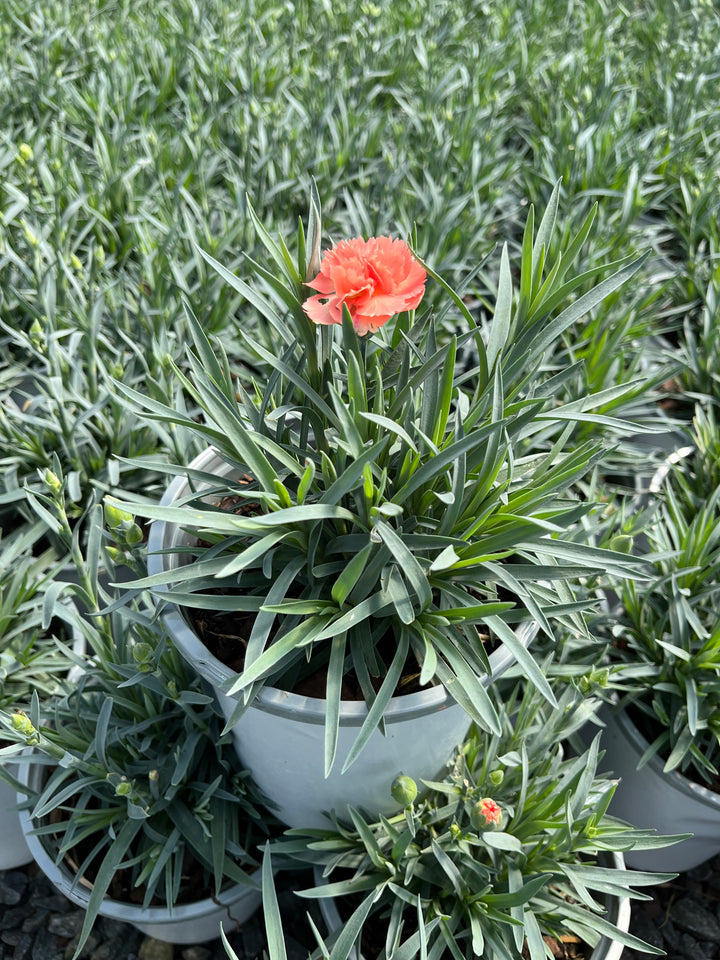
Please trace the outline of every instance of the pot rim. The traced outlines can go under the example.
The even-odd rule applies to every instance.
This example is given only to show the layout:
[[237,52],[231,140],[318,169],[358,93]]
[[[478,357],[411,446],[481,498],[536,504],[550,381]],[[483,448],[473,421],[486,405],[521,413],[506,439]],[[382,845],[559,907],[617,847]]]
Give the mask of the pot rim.
[[[222,693],[240,676],[212,654],[188,624],[177,606],[171,605],[162,614],[163,622],[174,643],[193,664],[200,674]],[[297,719],[299,714],[303,714],[303,721],[312,724],[325,725],[326,700],[302,695],[265,685],[255,695],[252,701],[254,707],[264,712],[277,716]],[[429,708],[438,709],[452,708],[457,702],[441,683],[412,693],[393,697],[383,713],[386,723],[399,723],[425,714]],[[368,709],[364,701],[340,700],[340,718],[343,725],[360,726],[367,715]],[[490,655],[491,673],[486,675],[488,679],[501,675],[515,660],[503,645]],[[540,627],[535,621],[521,623],[517,632],[520,642],[527,647]]]
[[[197,901],[171,906],[151,906],[143,909],[142,905],[115,900],[107,895],[103,898],[99,912],[103,916],[132,923],[153,924],[173,924],[180,921],[198,919],[233,905],[246,896],[259,894],[257,887],[236,884],[222,891],[217,897],[207,897]],[[40,837],[31,832],[34,828],[34,822],[27,808],[18,810],[21,828],[33,859],[48,878],[65,896],[78,906],[87,909],[90,897],[90,890],[77,884],[73,886],[74,877],[65,864],[56,862],[44,845]],[[17,779],[26,786],[34,787],[33,781],[40,778],[42,764],[21,763]],[[248,877],[259,886],[261,878],[261,869],[259,868]],[[27,800],[25,793],[17,792],[18,805]]]
[[[180,608],[174,604],[167,604],[162,610],[162,620],[176,646],[194,665],[202,677],[222,693],[230,688],[239,675],[211,653],[187,622]],[[252,698],[253,707],[276,716],[296,719],[301,715],[305,723],[324,725],[326,720],[326,700],[297,694],[266,685]],[[393,697],[383,715],[386,723],[398,723],[423,715],[430,709],[451,708],[457,703],[443,685],[437,684],[411,694]],[[163,557],[170,553],[172,530],[178,526],[164,521],[152,521],[148,542],[148,574],[162,571]],[[344,726],[361,726],[367,715],[367,705],[362,701],[341,700],[340,719]],[[489,657],[491,671],[487,676],[488,681],[501,675],[516,659],[502,643]],[[172,504],[187,486],[187,476],[177,475],[167,488],[160,502],[163,507]],[[215,448],[209,447],[189,464],[188,469],[205,470],[213,460],[228,466]],[[540,630],[538,621],[522,621],[514,631],[526,649]],[[232,696],[238,700],[242,693]]]
[[[609,915],[607,919],[624,932],[628,932],[631,918],[631,907],[630,898],[613,896],[608,894],[605,899],[606,905],[610,905],[608,911]],[[625,945],[604,935],[591,953],[589,960],[620,960]],[[334,898],[330,897],[321,898],[317,900],[329,934],[343,923]],[[600,859],[610,858],[615,869],[627,870],[623,856],[620,852],[599,851]],[[359,944],[356,942],[350,955],[350,960],[364,960],[359,948]],[[314,867],[314,885],[319,886],[323,881],[321,868]],[[616,908],[614,913],[610,913],[612,907]]]
[[[665,771],[662,759],[656,753],[648,761],[646,765],[652,770],[654,774],[670,783],[675,789],[699,802],[711,807],[720,808],[720,795],[688,778],[677,770]],[[636,752],[638,759],[650,745],[628,714],[626,708],[617,706],[609,708],[609,716]]]

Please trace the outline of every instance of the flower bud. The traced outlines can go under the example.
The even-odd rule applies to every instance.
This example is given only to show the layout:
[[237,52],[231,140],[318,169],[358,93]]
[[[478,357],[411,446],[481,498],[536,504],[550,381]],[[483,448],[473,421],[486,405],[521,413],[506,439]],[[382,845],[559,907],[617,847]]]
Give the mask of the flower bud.
[[23,163],[28,162],[33,159],[34,155],[32,147],[24,142],[19,145],[18,154],[19,158]]
[[141,529],[138,524],[132,523],[129,528],[125,532],[125,542],[130,545],[134,545],[140,543],[144,537]]
[[148,777],[150,781],[156,781],[159,779],[159,775],[157,769],[153,769],[148,772]]
[[29,717],[24,712],[19,712],[11,714],[11,721],[12,729],[17,732],[26,737],[31,737],[35,736],[37,732]]
[[608,685],[610,677],[610,669],[607,667],[597,668],[593,667],[589,673],[582,675],[579,679],[578,685],[581,693],[586,694],[592,691],[595,687],[599,687],[603,689]]
[[481,831],[500,827],[502,819],[502,811],[500,807],[493,799],[487,797],[478,801],[473,807],[470,816],[471,822],[474,828]]
[[607,687],[610,679],[610,667],[604,667],[593,670],[595,682],[603,689]]
[[62,482],[53,471],[48,468],[45,472],[43,478],[46,485],[53,494],[61,493],[63,486]]
[[151,645],[145,642],[140,642],[133,645],[132,652],[134,660],[139,663],[146,663],[152,659],[153,649]]
[[37,317],[36,317],[30,327],[28,332],[31,343],[37,350],[44,350],[46,343],[46,338],[45,329]]
[[410,806],[416,798],[418,790],[415,781],[410,777],[401,773],[394,780],[391,786],[391,794],[394,800],[405,807]]
[[127,796],[131,794],[132,790],[132,784],[124,778],[121,778],[121,782],[117,784],[115,788],[115,792],[116,796]]
[[133,523],[133,517],[130,513],[119,508],[109,501],[105,501],[104,506],[104,514],[106,523],[111,530],[123,529]]
[[491,781],[493,785],[497,786],[501,784],[504,778],[504,771],[499,768],[492,771],[489,776]]
[[609,548],[614,551],[629,554],[631,551],[633,546],[634,540],[632,536],[624,534],[619,534],[612,537],[609,543]]

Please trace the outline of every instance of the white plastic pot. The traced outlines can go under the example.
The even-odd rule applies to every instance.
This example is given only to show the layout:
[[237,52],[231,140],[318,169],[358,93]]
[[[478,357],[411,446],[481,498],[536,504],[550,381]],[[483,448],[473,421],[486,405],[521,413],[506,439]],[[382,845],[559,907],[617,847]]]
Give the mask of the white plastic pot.
[[[631,915],[630,899],[626,897],[620,898],[606,894],[604,900],[606,911],[604,918],[623,932],[628,933]],[[589,960],[620,960],[624,948],[623,944],[603,936],[591,954]],[[332,933],[342,925],[342,920],[334,898],[324,898],[319,900],[319,907],[329,933]],[[614,869],[625,870],[624,855],[617,853],[604,854],[600,861],[605,858]],[[356,943],[348,960],[363,960],[358,944]],[[323,884],[322,872],[316,868],[314,872],[315,886]]]
[[[0,870],[9,870],[27,864],[33,859],[23,833],[17,808],[16,790],[4,781],[0,781],[0,846]],[[18,778],[18,768],[16,764],[8,764],[8,772],[12,777]]]
[[[194,903],[177,905],[170,909],[164,906],[143,908],[139,905],[121,902],[105,897],[99,909],[100,915],[128,923],[152,938],[174,944],[196,944],[217,938],[220,934],[220,924],[224,924],[226,932],[248,920],[261,904],[259,869],[252,877],[258,888],[236,885],[224,891],[216,898],[207,898]],[[73,886],[74,876],[64,863],[57,864],[40,839],[31,833],[34,825],[28,810],[21,810],[19,814],[20,824],[33,859],[56,888],[75,904],[87,910],[91,890],[79,885]],[[41,788],[46,768],[36,764],[22,764],[18,779],[36,790]],[[22,803],[26,796],[18,793],[17,802]]]
[[[442,686],[434,686],[410,695],[394,698],[385,713],[386,736],[376,730],[354,764],[342,775],[343,764],[368,712],[364,702],[342,701],[336,761],[327,779],[324,775],[324,737],[325,701],[265,687],[232,729],[238,756],[273,806],[273,811],[287,826],[324,827],[330,822],[324,814],[334,809],[341,817],[349,804],[362,809],[372,818],[397,812],[399,808],[389,793],[393,778],[401,772],[417,780],[437,778],[456,746],[463,741],[471,720]],[[180,653],[214,689],[228,719],[238,702],[224,693],[238,675],[209,652],[175,605],[163,609],[163,621]],[[152,523],[148,545],[148,571],[151,575],[180,565],[183,556],[171,550],[192,540],[177,524]],[[210,448],[193,461],[188,468],[227,477],[231,468]],[[502,646],[490,656],[492,673],[482,680],[488,685],[514,663],[514,657]],[[186,478],[177,477],[166,491],[161,503],[166,506],[191,493]],[[538,623],[528,622],[518,629],[518,638],[526,647],[538,631]]]
[[602,732],[601,747],[605,752],[602,765],[604,769],[621,779],[609,808],[610,814],[640,828],[655,828],[658,834],[693,833],[693,837],[672,846],[648,851],[629,851],[625,853],[625,861],[632,868],[651,871],[687,871],[720,853],[720,795],[690,780],[677,771],[663,772],[663,760],[656,755],[638,771],[637,764],[649,745],[625,712],[605,707],[599,716],[606,725]]

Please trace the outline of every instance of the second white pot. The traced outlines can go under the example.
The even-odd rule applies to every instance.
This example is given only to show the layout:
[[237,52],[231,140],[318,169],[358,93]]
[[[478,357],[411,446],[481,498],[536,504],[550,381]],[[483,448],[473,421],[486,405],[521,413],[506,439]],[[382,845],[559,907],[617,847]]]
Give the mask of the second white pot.
[[[1,780],[0,782],[0,870],[9,870],[27,864],[33,859],[23,833],[18,812],[16,792],[13,787]],[[8,767],[8,773],[17,779],[18,773],[17,765],[11,763]]]
[[[152,938],[174,944],[195,944],[219,938],[221,922],[227,932],[248,920],[261,904],[259,869],[252,877],[258,888],[236,884],[214,897],[186,904],[176,905],[171,910],[165,906],[143,908],[139,905],[117,901],[106,897],[102,902],[99,913],[103,916],[128,923]],[[32,833],[34,825],[29,810],[20,810],[19,819],[32,858],[57,889],[78,906],[87,909],[91,891],[83,886],[73,884],[74,876],[64,863],[57,864],[40,839]],[[47,767],[30,764],[23,764],[18,779],[36,789],[40,789]],[[18,793],[16,802],[22,803],[25,797]]]
[[654,827],[658,834],[693,833],[692,837],[672,846],[648,851],[631,851],[624,853],[627,864],[635,869],[657,871],[685,871],[705,862],[720,852],[720,795],[690,780],[677,771],[663,772],[663,760],[656,755],[638,771],[637,764],[649,745],[625,712],[606,707],[599,716],[605,725],[600,746],[604,750],[603,767],[621,780],[609,808],[609,814],[641,828]]

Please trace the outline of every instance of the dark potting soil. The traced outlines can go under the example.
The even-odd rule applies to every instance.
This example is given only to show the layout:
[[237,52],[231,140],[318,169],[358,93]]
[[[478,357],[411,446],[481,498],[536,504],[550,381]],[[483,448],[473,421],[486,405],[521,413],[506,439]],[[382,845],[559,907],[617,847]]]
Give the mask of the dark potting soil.
[[[671,882],[646,889],[653,898],[646,902],[633,901],[631,931],[666,952],[670,960],[720,960],[720,861],[720,856],[680,876]],[[71,960],[85,913],[59,894],[35,865],[9,871],[0,872],[0,960]],[[227,960],[220,939],[196,945],[169,945],[147,937],[127,924],[100,917],[82,955],[83,960]],[[321,931],[323,926],[316,903],[295,897],[291,891],[312,885],[312,874],[296,871],[277,877],[278,897],[285,927],[288,960],[306,960],[315,945],[306,917],[308,911]],[[258,911],[241,929],[226,932],[239,960],[261,960],[266,946],[262,913]],[[648,955],[626,949],[622,960],[637,960]]]
[[[237,672],[243,670],[245,647],[255,618],[254,614],[230,613],[205,610],[189,609],[188,614],[192,627],[203,643],[218,660]],[[319,655],[309,662],[302,660],[299,665],[300,673],[287,682],[277,682],[279,687],[307,697],[326,699],[327,662]],[[411,655],[396,691],[396,695],[410,694],[420,690],[417,664]],[[341,690],[341,699],[348,701],[360,701],[364,699],[361,687],[353,673],[345,675]],[[390,663],[395,650],[395,641],[389,631],[378,645],[377,653],[385,664]],[[376,692],[381,686],[383,675],[369,678]]]

